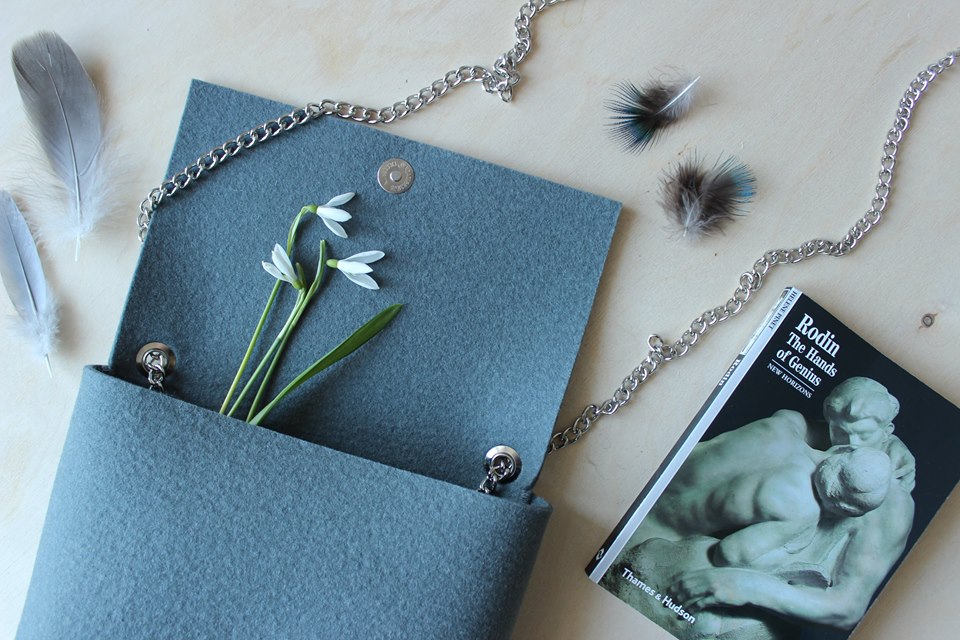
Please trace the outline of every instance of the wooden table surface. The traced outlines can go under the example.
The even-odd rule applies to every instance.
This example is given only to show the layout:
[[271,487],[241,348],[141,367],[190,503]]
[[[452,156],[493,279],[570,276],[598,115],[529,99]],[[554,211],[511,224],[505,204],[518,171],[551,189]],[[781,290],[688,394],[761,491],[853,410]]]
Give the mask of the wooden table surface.
[[[622,201],[623,212],[558,424],[566,426],[586,403],[605,399],[643,356],[649,333],[675,338],[697,314],[728,299],[740,275],[767,249],[794,246],[813,237],[839,238],[870,204],[885,133],[893,121],[898,99],[918,71],[959,46],[960,3],[881,0],[831,3],[802,0],[790,3],[571,0],[544,13],[534,23],[534,49],[521,68],[523,80],[509,105],[471,85],[388,129],[399,134]],[[351,1],[195,3],[183,0],[82,3],[13,0],[0,22],[0,50],[39,30],[55,30],[71,44],[101,88],[115,166],[112,222],[85,244],[78,264],[69,245],[42,248],[48,276],[63,302],[62,341],[53,358],[53,379],[12,334],[0,333],[0,637],[13,637],[20,616],[82,365],[106,361],[138,253],[135,218],[138,203],[163,177],[190,79],[196,77],[297,105],[328,97],[379,105],[391,104],[462,64],[489,64],[511,45],[519,0],[360,3]],[[958,263],[960,69],[952,69],[923,97],[900,153],[894,195],[885,220],[851,256],[778,268],[743,316],[712,333],[689,357],[657,374],[631,405],[601,423],[585,441],[548,459],[537,489],[555,508],[516,626],[516,639],[668,638],[666,633],[586,579],[582,569],[680,434],[783,286],[797,285],[913,374],[955,403],[960,402],[960,319]],[[955,637],[960,611],[953,603],[959,567],[960,505],[950,499],[864,621],[855,638],[928,640]],[[718,236],[695,242],[676,237],[656,200],[662,169],[693,151],[706,159],[734,153],[756,171],[759,193],[746,214]],[[626,153],[610,139],[604,105],[621,81],[641,82],[670,68],[702,75],[695,109],[659,142],[638,155]],[[40,209],[43,183],[33,172],[38,161],[9,65],[0,76],[0,185]],[[0,315],[12,314],[10,301],[0,295]],[[926,313],[936,316],[932,327],[921,326]]]

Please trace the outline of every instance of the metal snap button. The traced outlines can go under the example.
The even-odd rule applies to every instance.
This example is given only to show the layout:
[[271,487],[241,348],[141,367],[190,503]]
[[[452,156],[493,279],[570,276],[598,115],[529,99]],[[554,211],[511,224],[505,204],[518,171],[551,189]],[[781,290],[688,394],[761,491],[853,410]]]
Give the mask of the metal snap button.
[[171,348],[163,343],[155,342],[151,342],[142,346],[137,355],[136,361],[145,372],[157,367],[161,367],[168,371],[173,369],[176,364],[176,358]]
[[415,175],[412,166],[405,160],[398,158],[391,158],[382,163],[378,170],[377,179],[380,186],[389,193],[397,194],[405,192],[409,190],[414,180]]
[[176,358],[171,348],[163,343],[152,342],[141,347],[136,357],[137,362],[146,375],[149,384],[152,389],[163,392],[165,378],[176,365]]
[[494,475],[499,483],[508,483],[513,481],[520,474],[521,468],[521,459],[517,451],[511,447],[504,445],[491,448],[487,453],[485,457],[485,470]]
[[511,447],[502,445],[491,448],[485,455],[484,466],[486,477],[477,490],[488,495],[496,493],[499,485],[509,483],[517,478],[521,470],[521,460],[518,452]]

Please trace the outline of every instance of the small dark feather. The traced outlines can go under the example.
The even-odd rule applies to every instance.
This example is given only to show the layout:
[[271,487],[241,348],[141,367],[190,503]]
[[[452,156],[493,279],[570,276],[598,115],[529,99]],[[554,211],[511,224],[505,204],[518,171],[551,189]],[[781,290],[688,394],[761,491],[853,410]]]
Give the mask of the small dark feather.
[[689,110],[692,103],[694,88],[700,77],[698,77],[674,82],[650,82],[640,86],[627,82],[618,86],[616,98],[605,105],[614,113],[611,124],[613,136],[622,143],[628,151],[642,151],[647,145],[658,138],[663,129],[674,122]]
[[697,158],[685,159],[666,173],[661,182],[661,202],[669,216],[683,230],[683,235],[695,238],[720,231],[724,225],[743,213],[743,208],[755,195],[755,176],[746,165],[731,157],[706,169]]

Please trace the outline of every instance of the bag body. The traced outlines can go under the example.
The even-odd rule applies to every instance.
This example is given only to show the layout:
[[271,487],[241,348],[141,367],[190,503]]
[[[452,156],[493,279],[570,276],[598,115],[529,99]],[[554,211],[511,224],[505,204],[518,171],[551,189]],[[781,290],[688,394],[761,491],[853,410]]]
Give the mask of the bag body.
[[[108,366],[86,369],[56,478],[18,638],[251,637],[508,638],[551,508],[532,493],[586,323],[619,211],[612,201],[362,126],[325,118],[244,153],[163,204],[150,226]],[[273,283],[260,266],[301,206],[354,190],[348,241],[330,237],[318,220],[306,226],[300,242],[309,249],[327,238],[333,258],[375,248],[388,253],[375,274],[383,290],[368,292],[334,273],[293,337],[276,378],[282,385],[387,304],[404,303],[402,314],[376,339],[287,398],[260,428],[216,413]],[[172,174],[209,148],[290,107],[198,81],[193,84],[170,165]],[[523,473],[495,496],[478,493],[486,450],[508,444],[523,456]],[[172,347],[178,363],[164,384],[169,396],[149,390],[135,359],[140,347],[156,340]],[[417,175],[409,192],[389,194],[375,184],[378,166],[397,156],[410,162]],[[263,334],[275,335],[287,312],[284,292]]]
[[114,378],[99,368],[86,369],[51,501],[18,638],[242,637],[247,638],[501,638],[509,635],[551,508],[539,498],[529,504],[494,497],[251,425]]

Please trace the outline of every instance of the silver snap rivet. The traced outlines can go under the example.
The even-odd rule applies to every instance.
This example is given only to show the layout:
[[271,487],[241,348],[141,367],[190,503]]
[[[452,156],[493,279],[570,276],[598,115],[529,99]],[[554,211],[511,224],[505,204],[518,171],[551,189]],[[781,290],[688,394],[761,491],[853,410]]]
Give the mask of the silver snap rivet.
[[163,343],[152,342],[142,346],[137,355],[137,363],[146,375],[150,388],[163,393],[165,390],[164,385],[167,376],[176,364],[176,358],[171,348]]
[[153,368],[160,367],[168,372],[176,367],[176,358],[171,348],[163,343],[156,342],[152,342],[142,346],[137,355],[136,359],[137,363],[145,372],[149,372]]
[[415,176],[412,166],[406,161],[399,158],[392,158],[382,163],[378,170],[377,179],[380,186],[389,193],[397,194],[405,192],[411,188]]
[[491,448],[484,457],[484,468],[486,476],[477,491],[488,495],[496,493],[500,484],[510,483],[517,478],[521,470],[521,461],[518,452],[511,447],[502,445]]
[[486,471],[494,476],[499,483],[508,483],[513,481],[519,476],[521,469],[521,460],[518,452],[511,447],[505,445],[501,445],[492,448],[488,451],[485,457],[485,467]]

